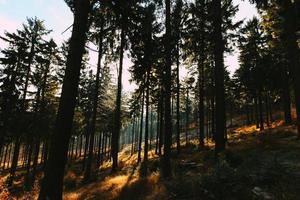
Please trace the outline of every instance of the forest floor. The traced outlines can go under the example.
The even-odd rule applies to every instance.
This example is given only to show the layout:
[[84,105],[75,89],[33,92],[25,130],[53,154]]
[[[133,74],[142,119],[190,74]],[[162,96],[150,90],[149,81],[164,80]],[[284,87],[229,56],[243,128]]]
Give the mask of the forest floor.
[[[172,167],[172,178],[168,179],[162,179],[159,172],[160,164],[159,158],[152,150],[150,153],[148,177],[144,178],[139,176],[140,166],[136,164],[136,155],[130,156],[129,150],[125,150],[120,153],[121,166],[119,172],[115,174],[110,174],[110,163],[104,164],[93,181],[87,184],[82,184],[82,178],[81,165],[77,164],[70,166],[65,178],[64,200],[82,200],[93,199],[110,200],[114,199],[127,200],[170,200],[174,199],[187,200],[192,199],[215,200],[246,200],[251,199],[258,200],[262,199],[295,200],[300,200],[300,140],[297,140],[295,125],[284,126],[281,122],[275,122],[269,128],[261,132],[256,129],[254,125],[232,128],[229,132],[228,137],[227,150],[220,157],[217,163],[214,157],[214,152],[212,143],[207,143],[205,148],[199,150],[196,140],[187,144],[183,144],[181,153],[178,156],[175,151],[173,152]],[[2,187],[2,195],[10,196],[13,199],[33,199],[37,192],[26,192],[8,190]]]

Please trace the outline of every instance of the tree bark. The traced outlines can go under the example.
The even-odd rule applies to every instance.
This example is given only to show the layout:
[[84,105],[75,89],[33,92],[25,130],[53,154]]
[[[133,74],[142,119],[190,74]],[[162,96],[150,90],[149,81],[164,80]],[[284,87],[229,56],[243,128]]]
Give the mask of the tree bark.
[[264,124],[263,113],[262,98],[262,93],[260,89],[258,92],[258,98],[259,114],[259,119],[260,127],[260,131],[264,130]]
[[214,53],[215,67],[215,80],[216,102],[216,122],[215,145],[215,151],[216,155],[221,152],[225,150],[225,140],[224,136],[225,132],[225,101],[224,78],[224,60],[223,56],[224,50],[224,42],[222,36],[222,17],[221,0],[214,0],[214,17],[213,24],[214,28],[213,43],[214,47],[213,51]]
[[141,115],[140,120],[141,118],[140,127],[140,133],[139,137],[138,150],[138,158],[137,162],[139,163],[141,160],[142,143],[143,129],[143,123],[144,119],[143,121],[144,109],[144,90],[142,95],[141,110]]
[[112,135],[112,141],[111,150],[113,162],[112,165],[112,172],[116,172],[118,165],[118,158],[119,144],[119,140],[121,124],[121,100],[122,82],[122,78],[123,62],[123,58],[125,43],[125,26],[126,26],[124,18],[122,23],[120,52],[120,58],[119,69],[118,80],[117,95],[116,99],[115,116],[114,121],[115,119],[114,129]]
[[98,57],[97,68],[96,76],[94,93],[93,102],[93,109],[92,114],[91,129],[90,134],[89,151],[87,165],[85,170],[84,179],[85,182],[89,181],[90,179],[92,169],[93,153],[94,143],[94,139],[96,127],[97,111],[98,104],[99,88],[100,84],[101,86],[100,79],[100,75],[102,58],[103,34],[102,36],[103,26],[103,19],[101,22],[101,27],[99,39]]
[[64,170],[66,164],[69,141],[71,136],[71,132],[77,93],[82,59],[86,38],[86,33],[88,30],[88,17],[90,10],[90,0],[79,0],[75,2],[74,21],[72,35],[71,37],[66,67],[61,96],[56,121],[55,130],[52,136],[49,155],[41,188],[39,195],[40,200],[50,199],[51,200],[62,200]]
[[171,24],[170,20],[171,14],[170,7],[171,5],[170,0],[165,0],[166,8],[166,18],[165,25],[166,29],[165,42],[165,75],[164,85],[165,89],[165,106],[164,113],[165,115],[164,120],[165,124],[164,143],[164,152],[162,162],[162,175],[166,178],[171,176],[171,162],[170,162],[171,144],[172,126],[170,102],[171,96]]

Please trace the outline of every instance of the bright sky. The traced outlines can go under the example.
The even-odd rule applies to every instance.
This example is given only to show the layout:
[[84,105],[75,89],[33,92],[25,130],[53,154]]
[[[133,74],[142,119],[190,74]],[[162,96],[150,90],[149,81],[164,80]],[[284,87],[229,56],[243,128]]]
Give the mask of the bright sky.
[[[73,16],[70,10],[67,6],[63,0],[0,0],[0,35],[3,35],[4,31],[14,32],[17,28],[21,28],[22,24],[26,21],[26,17],[32,17],[36,16],[40,19],[44,20],[47,28],[53,30],[50,36],[59,44],[70,37],[70,30],[63,34],[61,34],[65,29],[71,25],[73,20]],[[254,6],[248,3],[248,1],[234,0],[234,4],[240,4],[239,8],[240,8],[236,18],[237,20],[248,19],[252,18],[253,16],[257,14],[256,10]],[[123,85],[124,91],[132,91],[135,87],[135,85],[129,83],[130,75],[128,69],[131,64],[129,60],[125,58],[124,63]],[[225,63],[231,73],[238,68],[238,52],[236,52],[231,55],[225,55]],[[96,55],[91,53],[91,64],[95,66],[96,59]],[[0,39],[0,49],[4,47],[4,42]]]

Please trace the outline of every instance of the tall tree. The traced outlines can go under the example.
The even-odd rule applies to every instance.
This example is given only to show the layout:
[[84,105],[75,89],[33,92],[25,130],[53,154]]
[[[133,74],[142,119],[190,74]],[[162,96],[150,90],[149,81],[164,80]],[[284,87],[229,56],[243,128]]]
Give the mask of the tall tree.
[[214,16],[213,25],[214,30],[213,35],[213,51],[215,67],[215,80],[216,102],[216,123],[215,150],[216,154],[217,154],[225,149],[225,137],[224,137],[226,129],[225,124],[225,101],[224,78],[224,59],[223,55],[224,51],[224,42],[222,34],[222,11],[221,0],[214,0],[213,3],[214,12],[213,15]]
[[167,178],[171,176],[171,163],[170,159],[171,147],[172,126],[171,113],[171,62],[171,5],[170,0],[165,0],[165,5],[166,9],[165,14],[165,26],[166,30],[165,37],[165,51],[164,82],[164,107],[165,105],[164,112],[164,126],[165,130],[164,135],[164,152],[162,162],[162,170],[163,176]]
[[58,200],[62,199],[63,185],[64,170],[67,159],[67,154],[73,119],[79,79],[81,63],[86,39],[86,33],[88,30],[88,18],[91,7],[90,0],[79,0],[74,2],[74,18],[73,29],[70,44],[62,90],[56,122],[55,130],[51,139],[51,143],[49,155],[41,188],[39,195],[39,199],[54,199]]
[[117,2],[115,6],[115,9],[118,16],[119,14],[120,26],[120,38],[119,59],[119,66],[118,71],[117,86],[116,102],[114,120],[114,128],[112,134],[112,160],[113,158],[112,170],[113,172],[117,170],[118,164],[119,141],[119,140],[121,124],[121,109],[122,81],[123,65],[123,61],[124,53],[126,42],[126,38],[128,22],[128,11],[131,7],[131,1],[123,1],[121,2]]

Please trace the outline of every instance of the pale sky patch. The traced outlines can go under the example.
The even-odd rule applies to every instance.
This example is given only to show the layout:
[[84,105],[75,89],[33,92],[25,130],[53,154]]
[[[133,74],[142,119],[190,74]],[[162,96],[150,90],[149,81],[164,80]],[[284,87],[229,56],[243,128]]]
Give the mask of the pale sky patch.
[[[61,33],[65,30],[73,23],[73,14],[63,0],[28,0],[24,1],[16,0],[0,0],[0,34],[3,35],[4,31],[14,32],[18,28],[26,21],[26,17],[34,17],[36,16],[40,19],[44,20],[47,28],[53,30],[50,35],[59,45],[70,37],[72,28],[71,28],[63,34]],[[247,1],[234,0],[234,4],[239,4],[240,9],[236,17],[236,20],[249,19],[258,14],[257,13],[256,8]],[[122,83],[125,91],[132,91],[137,87],[134,83],[130,85],[129,81],[131,77],[128,70],[132,64],[129,58],[124,54],[124,62],[123,79]],[[225,63],[231,73],[233,73],[238,67],[238,52],[236,51],[231,55],[225,55]],[[97,53],[93,52],[90,52],[90,62],[92,66],[96,66],[97,58]],[[118,61],[112,68],[113,80],[116,80],[117,75],[116,66],[118,66]],[[0,48],[4,48],[5,44],[0,39]],[[181,70],[181,77],[184,76],[186,70]],[[97,49],[95,46],[93,49]]]

